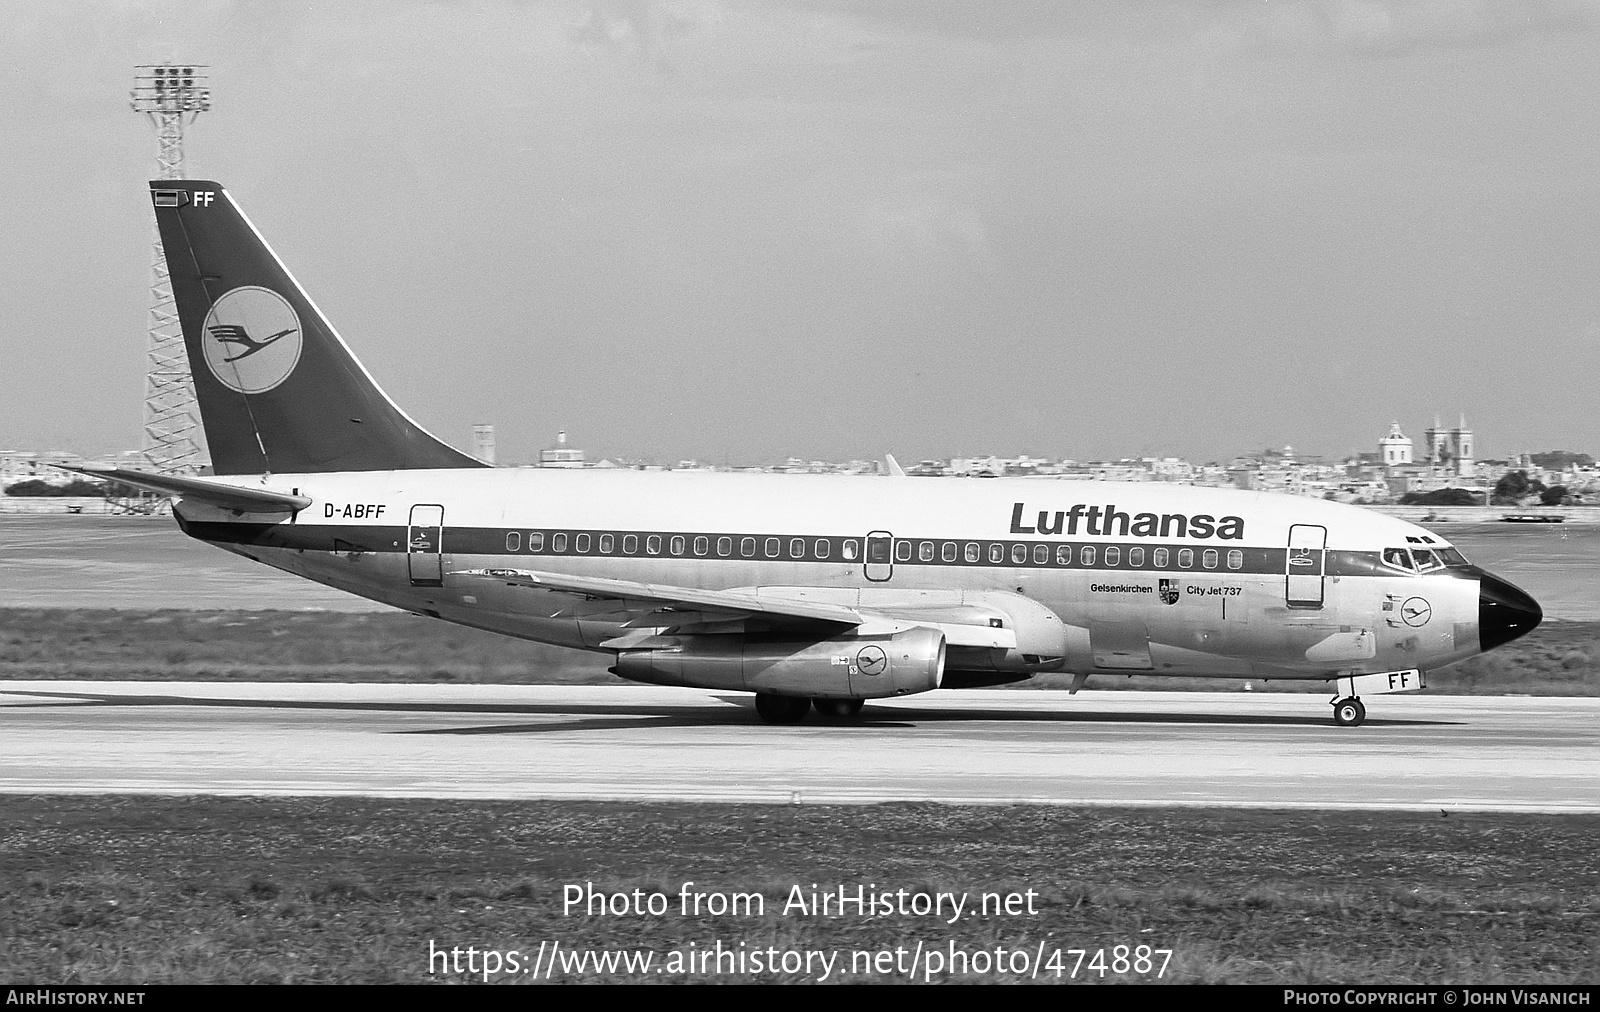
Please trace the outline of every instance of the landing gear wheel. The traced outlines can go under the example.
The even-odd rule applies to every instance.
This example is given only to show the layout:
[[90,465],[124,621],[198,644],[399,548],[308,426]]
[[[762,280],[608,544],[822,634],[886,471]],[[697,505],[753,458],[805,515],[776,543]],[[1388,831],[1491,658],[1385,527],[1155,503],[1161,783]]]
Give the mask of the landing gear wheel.
[[1338,701],[1334,705],[1334,722],[1336,726],[1345,726],[1352,727],[1359,726],[1364,720],[1366,713],[1363,703],[1357,697],[1349,697]]
[[826,717],[840,719],[854,717],[860,713],[864,704],[864,699],[855,699],[817,698],[812,701],[818,713]]
[[756,711],[767,722],[779,724],[789,724],[799,722],[810,709],[811,701],[803,697],[796,697],[767,693],[757,693],[756,698]]

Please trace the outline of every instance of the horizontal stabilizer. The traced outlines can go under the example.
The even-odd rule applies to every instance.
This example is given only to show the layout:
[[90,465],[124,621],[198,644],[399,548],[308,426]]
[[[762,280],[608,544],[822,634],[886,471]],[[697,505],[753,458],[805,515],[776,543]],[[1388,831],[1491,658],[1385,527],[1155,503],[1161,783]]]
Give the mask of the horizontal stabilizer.
[[304,496],[261,488],[237,486],[210,478],[154,474],[137,470],[109,467],[61,467],[94,478],[113,481],[168,495],[176,495],[240,513],[294,513],[309,506],[312,500]]

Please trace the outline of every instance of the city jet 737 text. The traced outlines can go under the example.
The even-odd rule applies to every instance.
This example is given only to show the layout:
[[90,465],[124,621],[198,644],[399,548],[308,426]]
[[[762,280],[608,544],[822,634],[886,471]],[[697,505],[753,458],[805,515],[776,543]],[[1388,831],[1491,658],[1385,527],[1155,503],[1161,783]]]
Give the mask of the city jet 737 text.
[[640,682],[754,692],[757,712],[772,722],[854,714],[870,699],[1023,680],[1040,673],[1135,675],[1311,680],[1332,684],[1336,725],[1360,725],[1366,695],[1421,688],[1424,672],[1506,643],[1536,627],[1542,611],[1529,595],[1474,566],[1429,530],[1360,508],[1305,498],[1171,484],[489,468],[426,432],[384,394],[226,191],[213,181],[152,181],[151,191],[215,475],[184,477],[105,468],[86,471],[177,497],[174,513],[185,534],[262,563],[416,613],[527,639],[611,655],[615,674]]

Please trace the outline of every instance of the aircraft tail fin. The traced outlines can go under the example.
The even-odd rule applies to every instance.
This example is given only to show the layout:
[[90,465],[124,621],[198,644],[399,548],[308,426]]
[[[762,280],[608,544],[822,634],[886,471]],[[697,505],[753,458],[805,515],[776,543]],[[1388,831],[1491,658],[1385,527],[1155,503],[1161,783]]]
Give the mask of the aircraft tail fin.
[[213,467],[217,475],[471,467],[486,466],[426,432],[387,397],[220,184],[199,180],[156,180],[149,184]]

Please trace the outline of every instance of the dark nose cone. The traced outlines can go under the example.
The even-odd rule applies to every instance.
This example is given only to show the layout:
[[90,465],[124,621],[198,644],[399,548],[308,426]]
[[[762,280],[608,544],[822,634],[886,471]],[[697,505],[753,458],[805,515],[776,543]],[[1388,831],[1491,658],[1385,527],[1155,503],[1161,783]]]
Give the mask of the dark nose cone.
[[1508,582],[1485,573],[1480,576],[1480,602],[1479,607],[1480,649],[1486,651],[1514,640],[1533,630],[1542,621],[1543,611],[1533,598]]

